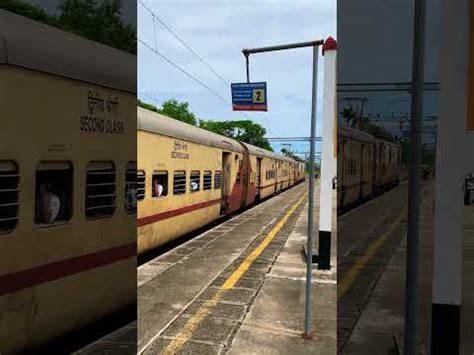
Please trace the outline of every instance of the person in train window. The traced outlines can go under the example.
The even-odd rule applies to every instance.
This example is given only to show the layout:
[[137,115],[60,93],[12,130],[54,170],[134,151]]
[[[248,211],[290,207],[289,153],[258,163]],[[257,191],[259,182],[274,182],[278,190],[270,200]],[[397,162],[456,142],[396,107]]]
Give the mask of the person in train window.
[[152,197],[158,197],[162,196],[163,190],[163,186],[157,181],[159,180],[155,180],[153,183],[153,186]]
[[39,191],[39,202],[40,206],[39,217],[41,223],[50,224],[56,221],[61,207],[59,196],[53,193],[53,189],[50,183],[46,182],[40,186]]
[[199,184],[197,182],[193,181],[192,181],[190,185],[191,192],[192,191],[197,191],[199,188]]
[[126,191],[127,207],[127,211],[130,212],[136,210],[137,204],[137,191],[133,184],[129,183],[126,186]]

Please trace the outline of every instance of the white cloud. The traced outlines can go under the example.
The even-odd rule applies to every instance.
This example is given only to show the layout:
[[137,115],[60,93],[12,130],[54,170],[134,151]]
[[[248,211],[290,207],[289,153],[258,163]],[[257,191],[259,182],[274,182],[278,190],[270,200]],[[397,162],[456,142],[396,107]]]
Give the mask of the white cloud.
[[[335,0],[305,1],[276,0],[254,1],[184,1],[143,0],[149,7],[187,43],[207,61],[222,77],[231,82],[245,81],[245,59],[240,50],[246,48],[327,38],[336,34],[336,11]],[[290,51],[251,55],[250,60],[251,81],[267,81],[269,113],[248,113],[254,120],[264,125],[271,136],[305,136],[309,134],[311,106],[311,86],[312,52],[310,48]],[[187,102],[198,117],[222,120],[248,118],[241,113],[233,112],[231,108],[144,47],[139,45],[139,71],[138,80],[139,90],[162,101],[173,97]],[[223,83],[204,65],[187,50],[166,30],[156,21],[157,48],[160,52],[230,101],[230,86]],[[138,29],[139,37],[154,47],[153,21],[150,14],[139,5],[138,12],[139,16]],[[144,95],[140,95],[148,101],[153,101]],[[322,77],[322,64],[319,69]]]

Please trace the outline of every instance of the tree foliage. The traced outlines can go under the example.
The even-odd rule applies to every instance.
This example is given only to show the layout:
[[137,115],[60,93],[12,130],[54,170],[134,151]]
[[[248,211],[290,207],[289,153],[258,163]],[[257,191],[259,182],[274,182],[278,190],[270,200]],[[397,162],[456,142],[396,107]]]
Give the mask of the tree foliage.
[[63,0],[59,6],[59,11],[58,15],[50,15],[37,6],[26,3],[20,0],[5,0],[1,2],[1,8],[49,25],[54,26],[66,31],[71,32],[106,45],[117,48],[136,55],[136,30],[134,26],[124,23],[121,17],[121,11],[122,5],[121,0]]
[[151,104],[147,103],[144,102],[139,99],[137,99],[137,104],[138,106],[155,112],[160,113],[159,109],[155,106]]
[[250,120],[217,121],[209,120],[200,120],[200,127],[202,128],[216,133],[233,139],[260,147],[267,150],[273,151],[273,150],[269,142],[265,137],[266,131],[261,125]]
[[341,114],[344,119],[348,125],[355,128],[369,133],[378,138],[384,139],[388,141],[395,142],[395,138],[381,127],[372,123],[368,117],[364,116],[364,117],[360,116],[351,108],[344,108]]
[[144,108],[167,116],[175,119],[181,121],[188,123],[188,124],[197,125],[197,120],[194,114],[189,109],[189,104],[185,102],[179,102],[175,99],[171,99],[164,102],[162,106],[158,108],[152,104],[146,103],[138,99],[137,101],[137,105]]
[[23,16],[34,20],[40,22],[45,23],[52,26],[58,26],[57,20],[52,16],[48,15],[44,10],[35,5],[31,4],[18,0],[2,0],[0,7],[3,9]]
[[[266,133],[265,128],[260,125],[249,120],[220,121],[208,120],[199,120],[199,127],[206,130],[234,139],[247,143],[272,151],[273,150],[268,140],[264,137]],[[144,108],[193,125],[197,125],[198,121],[194,113],[190,111],[188,102],[179,102],[173,98],[164,102],[160,108],[137,99],[137,105]]]
[[124,23],[121,17],[121,13],[122,5],[121,0],[103,0],[99,1],[93,0],[64,0],[60,6],[61,13],[58,18],[59,22],[63,29],[110,46],[118,48],[131,53],[136,54],[136,33],[135,29],[132,25]]
[[282,154],[296,161],[300,162],[304,162],[306,161],[302,159],[295,154],[290,149],[286,148],[282,148],[281,151]]

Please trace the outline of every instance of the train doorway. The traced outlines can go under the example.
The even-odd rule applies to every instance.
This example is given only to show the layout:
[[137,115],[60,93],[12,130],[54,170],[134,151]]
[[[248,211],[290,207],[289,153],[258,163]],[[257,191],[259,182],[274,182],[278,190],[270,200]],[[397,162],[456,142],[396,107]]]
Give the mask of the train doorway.
[[227,152],[222,152],[222,171],[223,175],[222,177],[221,200],[221,214],[226,214],[229,208],[230,188],[231,178],[230,180],[231,168],[231,153]]
[[261,185],[261,178],[262,170],[261,172],[262,166],[262,158],[257,157],[256,177],[256,197],[255,195],[256,200],[258,200],[262,197],[260,197]]

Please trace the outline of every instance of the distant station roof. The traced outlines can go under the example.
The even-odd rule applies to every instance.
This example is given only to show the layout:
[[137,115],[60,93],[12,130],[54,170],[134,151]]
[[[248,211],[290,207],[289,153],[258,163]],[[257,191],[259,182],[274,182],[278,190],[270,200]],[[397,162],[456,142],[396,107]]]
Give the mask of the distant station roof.
[[0,10],[0,64],[7,64],[91,83],[132,93],[136,93],[136,56],[114,48],[98,43],[59,29],[4,10]]
[[192,142],[223,149],[243,153],[245,145],[250,153],[259,156],[294,162],[292,159],[246,143],[241,143],[236,140],[223,136],[166,116],[137,106],[138,126],[138,130],[141,130],[156,133]]

